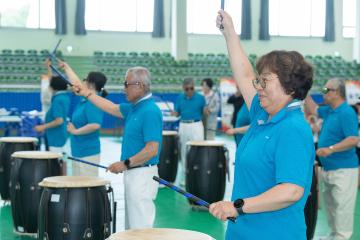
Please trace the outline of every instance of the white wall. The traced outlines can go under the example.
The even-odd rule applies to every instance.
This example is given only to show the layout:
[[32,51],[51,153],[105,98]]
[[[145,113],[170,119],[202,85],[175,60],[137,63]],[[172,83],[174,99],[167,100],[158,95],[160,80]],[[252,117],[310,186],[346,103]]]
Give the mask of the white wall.
[[[148,51],[171,52],[171,41],[169,37],[170,27],[170,0],[165,0],[166,37],[161,39],[153,39],[150,34],[144,33],[131,33],[97,32],[91,31],[85,36],[76,36],[74,33],[76,0],[66,0],[68,21],[67,22],[68,31],[68,35],[60,36],[55,35],[53,30],[32,30],[22,29],[0,28],[0,49],[10,48],[11,49],[52,49],[59,38],[64,38],[60,48],[66,55],[66,46],[71,45],[73,48],[71,55],[92,55],[94,50],[111,51]],[[322,38],[286,37],[272,37],[270,41],[259,41],[258,38],[260,11],[260,0],[252,0],[252,40],[243,42],[244,47],[248,53],[254,53],[259,55],[275,49],[296,50],[304,54],[309,54],[332,55],[337,52],[346,59],[352,60],[353,43],[353,39],[344,39],[342,36],[342,1],[335,1],[336,33],[336,42],[324,42]],[[226,52],[226,45],[221,35],[189,35],[188,42],[188,52],[217,53]],[[216,13],[214,13],[214,22],[216,17]]]

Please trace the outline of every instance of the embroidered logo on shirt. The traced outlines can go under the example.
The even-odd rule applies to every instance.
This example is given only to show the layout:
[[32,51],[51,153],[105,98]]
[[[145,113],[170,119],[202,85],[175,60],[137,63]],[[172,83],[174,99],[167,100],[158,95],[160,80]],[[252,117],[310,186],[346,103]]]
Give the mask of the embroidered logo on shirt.
[[264,124],[264,120],[261,119],[257,121],[258,123],[258,125],[263,125]]

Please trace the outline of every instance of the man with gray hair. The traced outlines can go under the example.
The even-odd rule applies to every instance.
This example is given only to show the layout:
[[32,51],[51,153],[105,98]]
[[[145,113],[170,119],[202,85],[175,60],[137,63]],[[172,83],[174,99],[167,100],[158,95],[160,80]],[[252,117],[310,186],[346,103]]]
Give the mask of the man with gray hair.
[[204,111],[206,104],[204,96],[199,94],[200,93],[195,92],[194,80],[191,78],[186,78],[183,82],[183,87],[184,93],[179,95],[176,102],[175,106],[175,110],[173,113],[174,116],[180,116],[179,134],[181,153],[181,163],[180,173],[178,176],[179,180],[179,184],[183,186],[185,185],[186,155],[186,142],[194,140],[204,140],[204,127],[202,121]]
[[346,103],[345,86],[344,81],[337,79],[330,79],[326,84],[322,91],[324,95],[324,102],[329,106],[323,106],[319,107],[309,95],[305,100],[305,106],[309,112],[322,118],[323,122],[319,137],[317,154],[323,167],[323,174],[322,178],[324,183],[323,195],[327,214],[328,222],[331,229],[330,235],[322,239],[333,240],[341,240],[350,239],[353,232],[354,213],[357,189],[358,175],[358,160],[355,148],[358,142],[358,119],[353,109]]
[[108,171],[115,173],[120,173],[124,172],[125,196],[125,229],[152,228],[155,218],[155,208],[154,201],[157,195],[158,185],[151,177],[158,176],[158,170],[157,166],[162,142],[162,113],[155,103],[150,90],[151,80],[149,71],[143,67],[133,67],[127,71],[125,77],[124,88],[127,99],[130,103],[123,103],[118,105],[106,99],[94,94],[90,94],[87,88],[80,83],[74,84],[74,91],[78,94],[84,96],[90,101],[105,112],[117,117],[124,118],[125,124],[120,161],[115,162],[108,167]]

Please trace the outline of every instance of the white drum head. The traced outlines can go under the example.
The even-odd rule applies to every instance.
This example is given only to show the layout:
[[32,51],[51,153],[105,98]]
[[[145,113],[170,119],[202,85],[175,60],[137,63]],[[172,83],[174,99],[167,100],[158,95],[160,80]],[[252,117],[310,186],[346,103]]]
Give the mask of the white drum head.
[[177,136],[178,134],[178,132],[176,131],[172,131],[164,130],[162,133],[163,136]]
[[194,231],[178,229],[162,228],[149,228],[147,229],[138,229],[130,230],[114,234],[109,237],[108,240],[216,240],[213,238],[203,233],[198,232]]
[[222,147],[224,146],[224,142],[220,141],[210,140],[202,140],[198,141],[189,141],[185,144],[192,146],[207,146]]
[[101,178],[88,176],[57,176],[55,177],[48,177],[43,179],[39,184],[39,186],[45,187],[56,188],[76,188],[89,187],[93,187],[104,186],[110,183],[110,182]]
[[38,139],[37,138],[29,137],[1,137],[0,140],[0,142],[13,143],[33,143],[31,142],[37,143],[38,141]]
[[62,158],[62,155],[58,153],[46,151],[17,151],[12,154],[11,157],[15,158],[30,159],[57,159]]

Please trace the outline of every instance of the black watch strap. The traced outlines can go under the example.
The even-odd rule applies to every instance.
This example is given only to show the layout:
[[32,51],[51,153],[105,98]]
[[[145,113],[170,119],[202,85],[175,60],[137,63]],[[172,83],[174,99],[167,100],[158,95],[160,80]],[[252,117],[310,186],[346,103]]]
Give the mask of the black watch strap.
[[128,170],[130,167],[130,160],[128,159],[127,158],[124,162],[124,164]]

